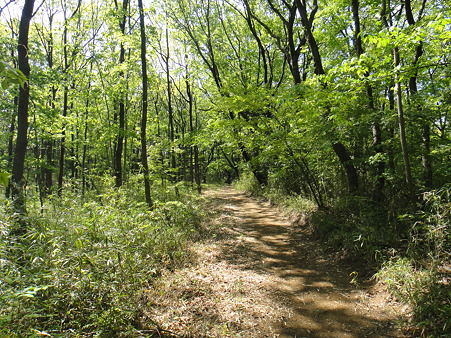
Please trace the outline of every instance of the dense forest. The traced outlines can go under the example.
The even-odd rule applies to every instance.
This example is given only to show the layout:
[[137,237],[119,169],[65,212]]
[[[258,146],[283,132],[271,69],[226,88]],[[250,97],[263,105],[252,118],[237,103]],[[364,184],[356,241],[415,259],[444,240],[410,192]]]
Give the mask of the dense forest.
[[33,336],[45,331],[67,336],[94,333],[106,337],[134,329],[140,301],[131,298],[182,256],[188,240],[195,238],[205,213],[200,195],[206,185],[214,183],[237,183],[241,188],[308,217],[312,232],[333,250],[340,250],[348,257],[365,261],[379,269],[378,275],[399,299],[411,304],[421,333],[437,336],[449,334],[451,311],[449,285],[451,162],[451,5],[445,0],[170,0],[161,1],[95,0],[2,0],[0,7],[0,130],[0,185],[3,191],[0,229],[0,336]]

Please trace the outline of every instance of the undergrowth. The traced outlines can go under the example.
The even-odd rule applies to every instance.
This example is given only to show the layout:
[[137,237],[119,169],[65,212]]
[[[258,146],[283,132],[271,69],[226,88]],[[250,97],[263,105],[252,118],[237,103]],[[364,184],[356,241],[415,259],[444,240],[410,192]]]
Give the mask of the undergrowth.
[[21,238],[16,238],[8,233],[15,220],[3,213],[0,222],[0,337],[33,337],[37,336],[70,337],[136,337],[154,327],[144,314],[146,296],[142,295],[151,285],[162,269],[171,269],[183,258],[188,240],[195,234],[203,212],[192,193],[183,194],[183,187],[155,191],[155,207],[151,211],[135,192],[140,190],[137,181],[117,190],[109,182],[103,182],[101,189],[84,198],[75,192],[66,191],[62,198],[52,197],[47,200],[42,213],[38,209],[30,210],[27,221],[27,233]]
[[412,309],[414,324],[413,328],[414,334],[426,337],[451,337],[451,262],[450,258],[451,248],[451,234],[450,230],[451,218],[451,186],[435,191],[428,192],[423,195],[424,203],[422,210],[413,215],[408,215],[403,217],[410,219],[409,240],[407,249],[402,255],[398,255],[387,261],[383,265],[377,276],[387,287],[396,298],[410,305]]

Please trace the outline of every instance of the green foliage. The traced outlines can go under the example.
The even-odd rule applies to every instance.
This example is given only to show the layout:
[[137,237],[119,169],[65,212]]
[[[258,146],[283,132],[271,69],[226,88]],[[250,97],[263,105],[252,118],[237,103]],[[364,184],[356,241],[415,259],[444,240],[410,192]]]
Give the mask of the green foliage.
[[411,216],[405,215],[404,218],[410,221],[412,225],[409,232],[406,256],[390,260],[384,264],[376,276],[385,283],[390,291],[400,300],[409,304],[415,316],[415,322],[420,331],[424,330],[426,335],[445,336],[451,333],[451,292],[449,287],[450,279],[449,271],[450,263],[449,254],[451,247],[451,237],[449,227],[451,223],[450,211],[451,201],[451,190],[448,185],[439,190],[424,193],[424,206],[422,212]]
[[420,214],[420,220],[415,223],[411,230],[411,238],[409,250],[413,256],[427,257],[437,264],[442,264],[449,259],[449,254],[451,251],[451,232],[450,228],[451,222],[451,185],[447,185],[436,191],[432,191],[424,193],[424,198],[425,206]]
[[406,258],[396,258],[385,263],[377,275],[378,279],[382,281],[397,299],[409,304],[412,309],[417,327],[417,333],[422,336],[435,337],[443,337],[448,336],[451,332],[451,293],[447,284],[449,281],[443,281],[439,279],[436,270],[416,267],[413,260]]
[[254,175],[250,172],[245,172],[240,176],[239,180],[238,180],[233,184],[234,188],[248,193],[252,195],[253,196],[259,197],[263,196],[263,192],[264,190],[263,188],[258,182]]
[[313,233],[316,237],[325,241],[332,250],[340,250],[347,256],[363,262],[380,262],[384,259],[392,255],[392,248],[398,248],[404,233],[400,225],[389,220],[389,212],[380,205],[376,205],[368,198],[353,196],[335,201],[335,206],[328,208],[319,210],[311,216],[310,222]]
[[9,183],[9,180],[11,175],[9,173],[1,172],[0,173],[0,183],[5,187],[7,187]]
[[136,191],[137,186],[120,189],[113,189],[104,184],[100,194],[83,202],[79,195],[67,193],[63,199],[54,198],[49,200],[42,215],[29,215],[29,232],[19,241],[7,234],[12,221],[6,217],[1,220],[0,313],[0,335],[33,336],[33,331],[43,331],[67,337],[84,334],[105,337],[117,336],[126,332],[134,332],[153,323],[141,323],[141,312],[145,306],[145,291],[162,270],[172,268],[184,257],[186,243],[195,233],[201,214],[198,202],[187,196],[177,200],[156,202],[153,210],[149,210],[144,202],[136,199],[132,192]]
[[23,73],[19,70],[12,67],[6,62],[4,61],[0,61],[0,72],[1,86],[3,90],[7,90],[10,86],[15,84],[21,86],[22,88],[27,80],[27,79]]

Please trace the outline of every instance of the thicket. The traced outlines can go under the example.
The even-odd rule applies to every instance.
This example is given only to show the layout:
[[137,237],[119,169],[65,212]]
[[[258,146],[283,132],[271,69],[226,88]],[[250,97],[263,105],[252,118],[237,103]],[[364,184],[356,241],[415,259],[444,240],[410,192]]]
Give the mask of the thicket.
[[138,187],[143,183],[136,177],[120,188],[114,188],[113,178],[98,178],[97,190],[82,197],[77,191],[67,191],[61,198],[52,196],[41,209],[31,194],[28,199],[28,205],[37,204],[29,208],[29,214],[26,219],[27,231],[19,237],[10,233],[15,223],[14,215],[10,216],[5,211],[9,201],[3,200],[0,224],[0,337],[33,337],[50,335],[54,337],[135,337],[155,331],[156,326],[146,316],[146,292],[163,269],[172,269],[184,258],[187,241],[196,235],[202,212],[196,196],[182,186],[169,188],[155,188],[155,206],[150,212]]

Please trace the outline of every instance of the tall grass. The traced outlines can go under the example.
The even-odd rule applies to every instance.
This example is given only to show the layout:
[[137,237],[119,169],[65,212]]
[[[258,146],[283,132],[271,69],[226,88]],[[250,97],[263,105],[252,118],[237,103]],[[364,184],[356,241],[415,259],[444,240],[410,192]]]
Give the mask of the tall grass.
[[196,199],[187,194],[160,189],[155,195],[155,207],[150,211],[136,191],[142,190],[137,180],[129,186],[119,189],[113,189],[109,182],[103,182],[99,190],[83,198],[76,193],[68,190],[62,198],[51,197],[46,201],[42,215],[38,208],[31,210],[27,222],[29,231],[20,239],[8,235],[14,221],[4,214],[0,218],[0,336],[23,337],[49,334],[55,337],[89,337],[138,336],[140,331],[151,328],[152,324],[144,316],[145,303],[143,295],[163,269],[172,268],[184,255],[187,242],[195,233],[203,212]]
[[430,337],[449,337],[451,333],[451,255],[451,233],[450,229],[451,221],[451,185],[436,191],[424,193],[424,204],[422,210],[409,217],[411,224],[407,249],[403,254],[385,263],[377,275],[380,280],[385,283],[391,292],[401,301],[410,304],[414,316],[415,334]]

